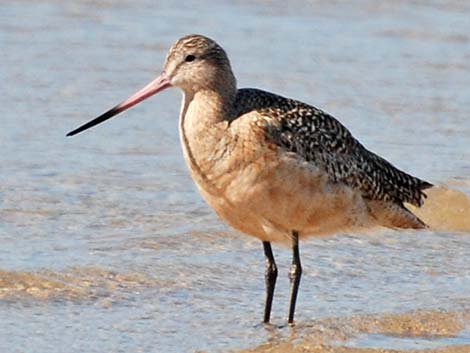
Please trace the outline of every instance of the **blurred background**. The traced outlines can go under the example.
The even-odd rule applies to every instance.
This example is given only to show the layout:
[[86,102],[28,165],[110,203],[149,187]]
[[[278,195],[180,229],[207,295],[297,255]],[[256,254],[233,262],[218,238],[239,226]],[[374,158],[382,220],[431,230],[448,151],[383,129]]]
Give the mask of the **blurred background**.
[[[226,1],[27,1],[1,1],[0,6],[0,170],[0,351],[5,352],[133,352],[228,351],[252,346],[271,340],[273,333],[260,327],[264,296],[264,260],[261,243],[234,231],[223,224],[200,198],[184,166],[177,130],[181,93],[175,89],[166,91],[101,126],[72,138],[65,138],[67,132],[113,106],[158,75],[170,44],[187,33],[201,33],[218,41],[228,52],[240,87],[257,87],[302,100],[330,113],[342,121],[363,144],[407,172],[457,191],[461,201],[470,190],[470,5],[461,1],[288,1],[265,1],[255,4]],[[304,270],[297,312],[299,323],[319,318],[422,309],[459,310],[470,305],[470,242],[467,230],[448,228],[415,232],[380,231],[369,234],[346,234],[309,240],[301,246]],[[280,275],[273,310],[273,323],[283,324],[287,314],[289,249],[275,246]],[[449,217],[439,205],[428,215]],[[456,217],[469,217],[468,209]],[[447,207],[457,201],[447,198]],[[288,332],[281,328],[276,335]]]

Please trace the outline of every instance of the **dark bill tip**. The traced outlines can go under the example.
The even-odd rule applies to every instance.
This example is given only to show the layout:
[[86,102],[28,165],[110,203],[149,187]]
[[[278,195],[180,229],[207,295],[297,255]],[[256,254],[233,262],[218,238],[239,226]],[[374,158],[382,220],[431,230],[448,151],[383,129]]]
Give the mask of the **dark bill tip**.
[[74,130],[69,132],[66,136],[73,136],[79,133],[103,122],[111,118],[121,112],[135,105],[153,95],[171,86],[171,84],[165,72],[162,72],[160,75],[144,87],[138,91],[122,102],[103,114],[92,120],[86,123]]
[[81,132],[101,123],[111,118],[123,110],[118,108],[120,106],[116,106],[103,114],[73,130],[66,134],[67,137],[73,136]]

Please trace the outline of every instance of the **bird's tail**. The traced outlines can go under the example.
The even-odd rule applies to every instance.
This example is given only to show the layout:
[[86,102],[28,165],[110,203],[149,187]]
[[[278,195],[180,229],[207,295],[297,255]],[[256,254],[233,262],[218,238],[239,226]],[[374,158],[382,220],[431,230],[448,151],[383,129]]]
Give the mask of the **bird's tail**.
[[414,229],[429,228],[434,230],[455,231],[470,231],[470,196],[461,191],[441,186],[435,186],[426,191],[427,197],[422,206],[418,207],[411,204],[401,205],[397,203],[372,200],[368,201],[369,213],[380,225],[392,228],[410,228]]
[[372,200],[368,202],[369,212],[372,217],[377,221],[379,225],[390,228],[404,228],[419,229],[426,228],[426,224],[409,210],[404,206],[392,202]]

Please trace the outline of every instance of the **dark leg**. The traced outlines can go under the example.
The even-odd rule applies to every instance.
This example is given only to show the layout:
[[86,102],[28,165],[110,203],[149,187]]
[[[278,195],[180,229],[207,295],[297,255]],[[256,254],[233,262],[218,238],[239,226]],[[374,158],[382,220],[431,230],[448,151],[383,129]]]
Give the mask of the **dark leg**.
[[269,323],[275,286],[278,273],[270,243],[271,242],[263,241],[263,245],[264,249],[266,265],[265,275],[266,291],[266,298],[264,316],[264,323]]
[[288,321],[289,324],[293,324],[295,311],[296,302],[302,271],[300,259],[299,248],[299,236],[297,231],[293,231],[293,242],[292,246],[293,254],[292,264],[289,276],[291,283],[290,303]]

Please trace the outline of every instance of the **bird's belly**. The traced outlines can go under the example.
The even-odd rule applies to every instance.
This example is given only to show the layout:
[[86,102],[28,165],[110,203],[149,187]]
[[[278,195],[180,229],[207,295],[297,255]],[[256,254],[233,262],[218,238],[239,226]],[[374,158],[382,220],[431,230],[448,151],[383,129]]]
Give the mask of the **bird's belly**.
[[361,196],[346,186],[331,183],[319,169],[306,162],[301,162],[294,158],[285,157],[271,159],[265,158],[240,166],[230,173],[225,173],[218,183],[221,187],[216,190],[197,178],[195,180],[203,196],[210,206],[230,225],[240,231],[267,241],[284,241],[289,239],[294,229],[302,236],[327,234],[364,225],[369,222],[367,208]]

